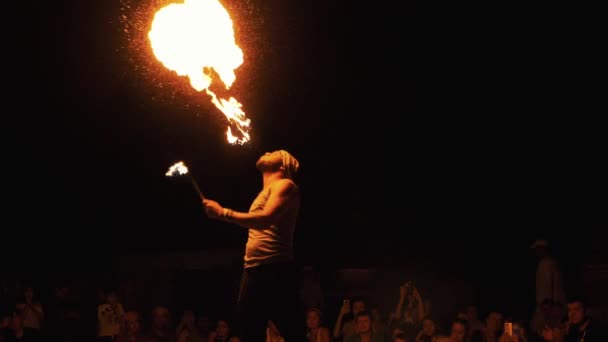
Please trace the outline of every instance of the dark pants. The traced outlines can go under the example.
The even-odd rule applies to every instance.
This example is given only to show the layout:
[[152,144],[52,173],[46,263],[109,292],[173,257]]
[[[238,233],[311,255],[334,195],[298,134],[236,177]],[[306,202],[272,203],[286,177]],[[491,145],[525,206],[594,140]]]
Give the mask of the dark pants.
[[261,342],[265,341],[267,323],[270,319],[275,323],[286,342],[295,342],[305,340],[305,332],[303,328],[305,321],[301,304],[299,300],[296,267],[291,263],[278,263],[245,268],[242,275],[237,308],[237,326],[238,332],[243,342]]

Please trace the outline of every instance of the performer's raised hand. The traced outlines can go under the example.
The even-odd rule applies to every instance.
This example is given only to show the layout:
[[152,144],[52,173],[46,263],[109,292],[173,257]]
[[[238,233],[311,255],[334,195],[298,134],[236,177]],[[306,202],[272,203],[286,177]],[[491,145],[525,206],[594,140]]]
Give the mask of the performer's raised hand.
[[202,202],[206,213],[208,217],[214,219],[222,218],[223,208],[218,202],[212,200],[206,199],[205,198]]

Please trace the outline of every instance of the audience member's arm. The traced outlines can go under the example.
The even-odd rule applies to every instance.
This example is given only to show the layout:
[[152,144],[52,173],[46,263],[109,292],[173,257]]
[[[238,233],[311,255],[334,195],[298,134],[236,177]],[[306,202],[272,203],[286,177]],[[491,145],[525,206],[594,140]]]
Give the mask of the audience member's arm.
[[118,305],[118,314],[119,324],[121,325],[121,329],[125,329],[126,327],[126,313],[122,304],[120,302]]
[[342,335],[342,331],[341,331],[343,323],[343,318],[346,314],[350,312],[350,305],[349,301],[345,300],[344,301],[333,329],[333,337],[337,339],[338,338]]
[[400,294],[398,302],[396,308],[395,307],[394,318],[397,321],[401,320],[403,305],[405,301],[407,289],[406,289],[405,285],[401,285],[400,288]]
[[176,338],[179,339],[182,332],[184,330],[187,328],[186,324],[183,319],[178,325],[176,329]]
[[425,316],[424,303],[422,298],[417,288],[413,286],[413,294],[417,302],[417,311],[418,317],[416,317],[415,323],[421,323]]
[[421,330],[418,334],[415,339],[416,342],[419,342],[423,334],[423,330]]

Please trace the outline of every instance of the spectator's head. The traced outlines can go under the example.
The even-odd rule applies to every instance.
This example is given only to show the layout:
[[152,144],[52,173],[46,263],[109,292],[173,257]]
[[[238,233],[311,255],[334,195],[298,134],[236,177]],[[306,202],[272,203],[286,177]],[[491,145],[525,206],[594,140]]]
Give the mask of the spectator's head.
[[200,332],[205,333],[209,332],[211,329],[211,322],[210,318],[206,315],[200,315],[197,319],[196,323],[197,327]]
[[319,328],[321,324],[322,314],[320,310],[316,308],[312,308],[308,310],[307,309],[306,318],[306,324],[309,329],[314,329]]
[[564,317],[564,306],[563,304],[559,302],[555,302],[552,306],[549,313],[549,316],[552,322],[556,322],[557,323],[562,321]]
[[358,333],[362,334],[366,334],[371,332],[372,324],[372,316],[370,312],[365,310],[359,312],[358,313],[355,318],[355,322]]
[[440,335],[435,338],[434,342],[451,342],[451,341],[450,337],[444,335]]
[[406,332],[400,327],[396,327],[392,329],[391,334],[392,339],[395,339],[396,336],[400,334],[404,334]]
[[435,324],[433,320],[431,318],[427,317],[423,319],[422,324],[422,331],[424,335],[429,336],[433,336],[435,333]]
[[135,311],[128,311],[125,315],[125,322],[126,334],[130,336],[133,336],[138,334],[141,330],[141,321],[139,313]]
[[34,291],[33,287],[29,286],[26,286],[24,290],[24,297],[26,302],[30,303],[34,301]]
[[228,342],[241,342],[241,339],[237,336],[231,336],[228,340]]
[[394,335],[392,341],[395,342],[410,342],[410,341],[407,337],[405,333],[400,333],[396,335]]
[[453,342],[464,342],[466,334],[467,334],[467,322],[464,320],[458,319],[454,321],[453,320],[450,331],[450,340]]
[[476,306],[474,305],[469,305],[468,307],[467,305],[466,311],[465,313],[468,321],[471,322],[477,321],[478,317],[478,310]]
[[230,334],[230,326],[227,320],[221,319],[217,321],[215,330],[217,334],[218,337],[223,338],[228,338]]
[[191,310],[184,310],[183,314],[182,315],[181,322],[189,327],[193,327],[195,322],[195,315],[193,311]]
[[1,312],[0,315],[0,329],[9,328],[10,326],[12,315],[10,312]]
[[569,299],[567,304],[568,320],[571,324],[577,325],[583,323],[586,319],[586,306],[585,301],[581,298],[575,298]]
[[152,314],[152,325],[154,329],[161,330],[165,330],[169,329],[169,324],[170,320],[168,308],[163,306],[158,306],[153,309]]
[[502,324],[503,318],[502,314],[496,311],[490,311],[486,317],[486,328],[489,332],[496,333],[502,328]]
[[366,304],[364,300],[360,298],[355,298],[357,299],[353,299],[351,303],[352,308],[352,312],[354,316],[357,316],[358,313],[363,311],[366,310]]
[[59,285],[55,287],[54,292],[55,299],[60,301],[64,300],[68,297],[69,293],[69,289],[67,285],[61,284],[59,284]]
[[117,293],[117,290],[113,288],[109,288],[104,291],[105,297],[106,302],[113,305],[118,303],[119,301]]
[[554,304],[554,301],[548,297],[541,302],[540,309],[541,312],[546,315],[550,314]]
[[513,334],[522,339],[519,340],[528,341],[525,326],[525,322],[521,321],[517,321],[519,322],[513,322],[512,331],[513,329]]

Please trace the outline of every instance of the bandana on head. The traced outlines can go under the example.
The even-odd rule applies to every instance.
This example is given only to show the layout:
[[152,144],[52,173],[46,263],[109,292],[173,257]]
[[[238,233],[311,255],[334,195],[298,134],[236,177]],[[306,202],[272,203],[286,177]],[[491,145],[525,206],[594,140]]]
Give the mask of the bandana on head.
[[293,179],[299,168],[299,161],[288,152],[284,150],[280,150],[279,152],[281,153],[282,159],[282,164],[285,170],[286,176],[291,179]]

